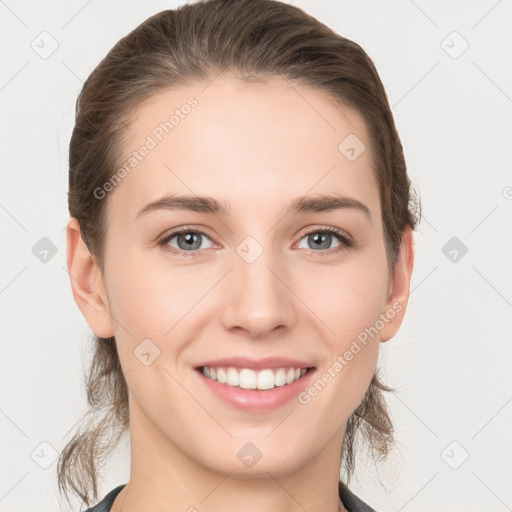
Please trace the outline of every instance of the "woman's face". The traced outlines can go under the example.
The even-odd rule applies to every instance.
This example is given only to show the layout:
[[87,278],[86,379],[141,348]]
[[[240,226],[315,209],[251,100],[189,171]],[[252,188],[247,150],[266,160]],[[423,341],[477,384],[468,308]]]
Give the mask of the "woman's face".
[[275,79],[270,83],[246,82],[222,74],[207,86],[199,83],[161,93],[144,103],[134,114],[123,143],[124,171],[118,170],[118,182],[104,186],[97,196],[105,195],[107,231],[104,268],[105,308],[103,321],[88,317],[92,329],[100,336],[115,336],[129,391],[132,450],[148,459],[176,460],[178,456],[194,466],[239,476],[283,475],[308,464],[338,465],[345,424],[364,396],[376,365],[380,341],[391,338],[399,327],[405,308],[408,279],[393,280],[387,269],[378,186],[372,170],[370,140],[362,120],[354,111],[334,105],[323,92]]

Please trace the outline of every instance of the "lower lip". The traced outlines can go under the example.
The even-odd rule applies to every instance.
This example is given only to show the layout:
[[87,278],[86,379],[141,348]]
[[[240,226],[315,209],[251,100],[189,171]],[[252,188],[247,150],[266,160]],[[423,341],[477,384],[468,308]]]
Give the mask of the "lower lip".
[[260,390],[254,389],[250,390],[237,387],[230,386],[204,376],[201,370],[197,371],[200,377],[210,390],[226,402],[235,407],[246,412],[265,412],[279,407],[297,396],[307,385],[315,371],[314,369],[310,369],[305,376],[292,383],[266,390]]

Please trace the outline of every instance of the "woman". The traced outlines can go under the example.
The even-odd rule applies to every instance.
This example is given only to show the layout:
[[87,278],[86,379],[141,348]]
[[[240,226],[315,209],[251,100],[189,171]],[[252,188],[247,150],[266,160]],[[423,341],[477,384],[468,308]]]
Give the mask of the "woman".
[[[91,511],[131,512],[144,510],[233,511],[373,511],[347,487],[354,469],[355,441],[362,434],[377,459],[385,458],[393,442],[392,426],[381,391],[390,391],[377,377],[378,345],[396,335],[406,311],[413,260],[413,233],[417,220],[409,207],[410,189],[403,152],[383,86],[370,58],[361,47],[339,35],[297,7],[272,0],[206,0],[155,14],[118,42],[88,78],[78,99],[75,126],[70,144],[69,206],[71,218],[67,228],[67,261],[74,298],[94,334],[95,352],[87,384],[89,404],[95,419],[79,430],[61,453],[58,466],[59,488],[75,492],[88,506],[98,499],[96,470],[128,429],[130,435],[131,471],[129,482],[112,490]],[[340,464],[347,474],[340,480]]]

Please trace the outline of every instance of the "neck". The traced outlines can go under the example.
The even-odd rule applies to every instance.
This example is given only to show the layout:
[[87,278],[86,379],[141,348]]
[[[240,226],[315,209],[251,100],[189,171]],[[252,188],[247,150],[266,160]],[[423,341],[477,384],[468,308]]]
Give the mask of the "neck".
[[240,476],[231,471],[223,473],[197,463],[153,429],[139,409],[136,415],[132,414],[135,405],[132,401],[130,428],[131,450],[131,469],[130,480],[115,499],[111,512],[138,512],[142,510],[181,510],[189,512],[211,512],[221,510],[225,512],[261,512],[302,512],[306,510],[313,512],[347,512],[338,495],[339,468],[340,458],[334,454],[339,454],[344,431],[338,431],[322,452],[299,468],[265,471],[261,470],[254,477]]

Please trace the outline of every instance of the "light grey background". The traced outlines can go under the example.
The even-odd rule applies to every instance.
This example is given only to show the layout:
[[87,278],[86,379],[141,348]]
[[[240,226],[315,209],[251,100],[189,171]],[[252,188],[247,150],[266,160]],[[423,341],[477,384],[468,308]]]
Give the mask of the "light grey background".
[[[408,311],[397,337],[382,346],[380,363],[385,368],[385,382],[399,389],[398,396],[389,398],[398,444],[388,461],[375,468],[362,457],[352,489],[379,512],[448,510],[500,512],[512,509],[511,431],[512,399],[510,311],[512,307],[510,219],[512,200],[512,75],[511,1],[381,1],[293,0],[293,4],[301,7],[343,35],[360,43],[374,61],[385,85],[404,147],[409,173],[422,199],[423,219],[416,236],[416,259]],[[0,0],[1,191],[0,208],[2,258],[0,284],[2,321],[0,422],[1,438],[0,512],[59,511],[55,458],[86,407],[83,374],[91,334],[73,299],[66,269],[64,228],[67,221],[67,150],[74,119],[74,102],[85,78],[118,39],[152,14],[183,2],[74,0],[45,2]],[[129,445],[123,445],[104,472],[100,496],[129,478]],[[57,251],[54,256],[37,253],[43,237],[50,239]]]

